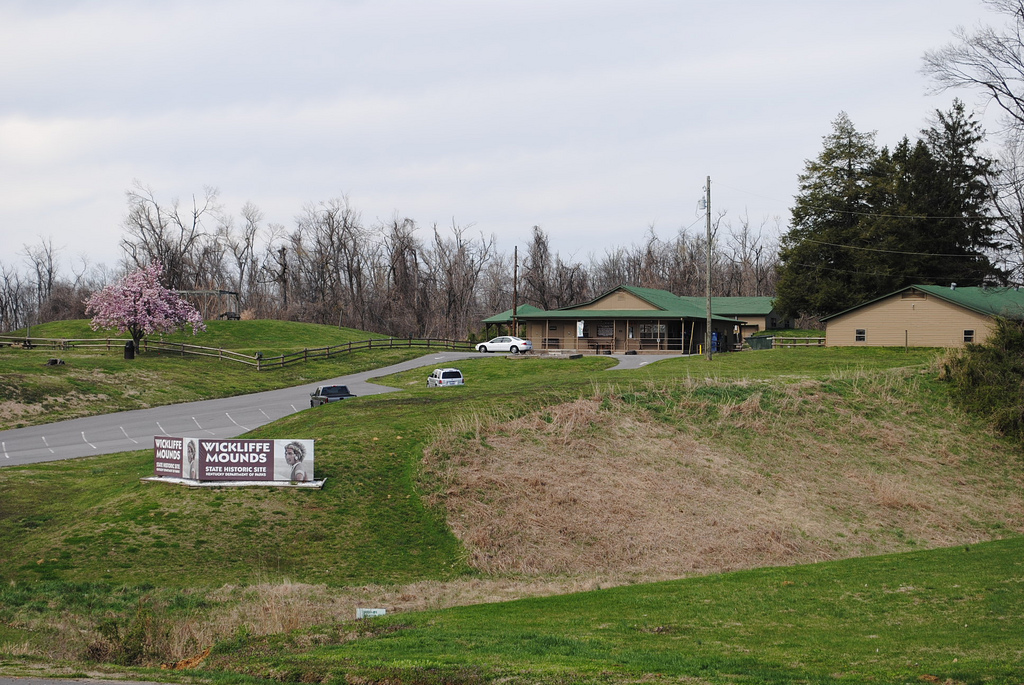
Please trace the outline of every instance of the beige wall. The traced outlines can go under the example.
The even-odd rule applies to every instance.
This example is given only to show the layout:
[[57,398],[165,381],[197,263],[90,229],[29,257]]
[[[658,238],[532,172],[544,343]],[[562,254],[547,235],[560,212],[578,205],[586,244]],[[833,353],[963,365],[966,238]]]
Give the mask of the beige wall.
[[609,294],[605,297],[597,301],[584,306],[576,307],[573,309],[584,310],[656,310],[656,307],[633,295],[625,291],[620,290]]
[[[964,330],[973,330],[975,343],[983,342],[991,332],[994,324],[990,317],[973,312],[918,291],[915,297],[906,297],[906,293],[900,293],[828,321],[826,327],[826,346],[889,346],[950,347],[964,346]],[[862,342],[856,340],[856,329],[864,329],[866,339]]]

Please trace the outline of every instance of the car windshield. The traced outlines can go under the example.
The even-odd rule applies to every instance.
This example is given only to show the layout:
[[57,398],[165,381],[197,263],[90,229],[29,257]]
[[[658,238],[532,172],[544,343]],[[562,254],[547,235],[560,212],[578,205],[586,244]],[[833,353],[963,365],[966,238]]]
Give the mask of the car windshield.
[[332,386],[323,388],[322,394],[326,396],[331,396],[344,395],[348,394],[347,387],[345,386]]
[[447,371],[442,374],[442,378],[462,378],[461,372],[457,371]]

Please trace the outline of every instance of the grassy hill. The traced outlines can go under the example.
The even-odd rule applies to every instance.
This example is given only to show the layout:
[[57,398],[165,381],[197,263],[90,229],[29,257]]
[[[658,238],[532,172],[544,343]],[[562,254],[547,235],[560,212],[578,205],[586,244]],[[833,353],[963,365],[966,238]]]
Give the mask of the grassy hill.
[[[871,662],[859,637],[848,663],[824,655],[844,617],[887,622],[885,602],[905,581],[893,575],[876,597],[881,608],[857,614],[856,567],[830,561],[841,583],[809,579],[807,587],[841,589],[829,621],[804,621],[811,590],[793,607],[758,593],[758,571],[733,588],[730,580],[687,581],[671,592],[631,587],[593,596],[601,609],[585,610],[588,596],[443,614],[470,627],[445,628],[439,614],[320,629],[263,643],[250,637],[350,619],[356,606],[384,606],[398,612],[769,566],[791,566],[774,572],[778,588],[804,588],[796,564],[953,546],[1018,535],[1024,523],[1019,454],[980,423],[957,410],[936,375],[934,351],[807,349],[670,359],[633,372],[607,371],[613,360],[475,359],[462,363],[466,387],[427,390],[420,370],[384,379],[405,392],[347,402],[297,414],[254,432],[254,436],[317,438],[317,476],[328,478],[324,491],[182,489],[139,483],[153,468],[149,451],[0,470],[0,652],[19,665],[18,654],[79,659],[90,650],[115,662],[131,651],[129,635],[144,636],[147,648],[139,662],[181,658],[240,633],[241,659],[215,661],[222,668],[289,680],[347,672],[410,682],[478,682],[524,667],[534,680],[604,678],[587,664],[609,670],[608,683],[649,670],[729,683],[732,672],[764,682],[819,678],[832,667],[851,683],[867,672],[881,682],[902,682],[902,662],[945,641],[954,624],[924,629],[916,639]],[[1020,615],[1012,547],[995,547],[1004,556],[977,581],[964,569],[961,587],[1011,591],[1012,601],[992,621]],[[687,614],[705,600],[679,600],[704,582],[753,594],[749,604]],[[940,601],[923,594],[908,595],[954,621],[984,593],[948,590]],[[781,625],[785,636],[770,658],[741,656]],[[762,604],[772,609],[757,630],[741,629]],[[998,675],[1020,658],[1009,648],[996,654]],[[897,556],[870,573],[873,583],[904,563]],[[381,639],[350,642],[352,633]],[[550,624],[526,617],[552,614]],[[571,618],[591,610],[592,622]]]
[[[207,329],[194,335],[190,332],[177,332],[169,334],[154,334],[151,339],[230,349],[241,353],[252,354],[260,350],[266,355],[295,351],[307,347],[318,347],[343,344],[352,341],[382,338],[386,336],[356,329],[287,321],[267,320],[223,321],[213,320],[205,322]],[[84,339],[114,337],[128,338],[127,333],[118,337],[114,329],[92,331],[88,318],[47,323],[31,327],[31,337],[66,339]],[[24,336],[25,328],[11,334]]]
[[[422,350],[403,349],[362,351],[261,372],[240,364],[199,357],[179,357],[171,354],[143,353],[134,361],[123,360],[123,343],[114,343],[111,349],[79,348],[68,350],[37,349],[23,350],[0,346],[0,430],[90,415],[229,396],[298,385],[374,368],[421,356]],[[364,331],[311,324],[274,321],[210,321],[207,331],[194,336],[187,334],[164,336],[166,340],[229,349],[249,355],[261,350],[266,356],[380,337]],[[108,333],[90,331],[87,319],[44,324],[32,327],[32,336],[63,339],[104,338]],[[62,358],[64,365],[46,366],[48,358]]]

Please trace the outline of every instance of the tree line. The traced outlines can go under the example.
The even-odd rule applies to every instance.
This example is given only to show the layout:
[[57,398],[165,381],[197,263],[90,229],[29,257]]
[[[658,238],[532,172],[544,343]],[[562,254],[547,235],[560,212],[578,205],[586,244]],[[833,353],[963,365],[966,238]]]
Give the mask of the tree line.
[[[159,261],[164,267],[164,286],[180,291],[227,290],[237,293],[237,302],[227,303],[245,317],[286,319],[348,326],[399,336],[462,338],[480,330],[480,319],[512,307],[514,278],[518,284],[518,301],[551,310],[588,300],[621,283],[663,289],[679,295],[703,295],[708,249],[703,232],[682,228],[666,239],[650,227],[638,241],[583,258],[552,252],[548,231],[536,226],[519,256],[471,225],[422,226],[407,216],[367,223],[344,196],[305,205],[290,226],[269,222],[257,205],[248,202],[235,214],[224,211],[215,188],[207,188],[190,202],[162,201],[153,190],[137,182],[126,194],[121,263],[114,269],[91,266],[83,259],[66,274],[59,269],[59,250],[49,238],[22,248],[19,261],[0,262],[0,332],[40,322],[85,316],[85,299],[121,275]],[[955,30],[953,43],[924,55],[924,70],[939,91],[956,87],[978,91],[1003,115],[997,156],[986,153],[983,127],[959,100],[947,111],[937,111],[926,129],[889,147],[877,147],[874,133],[859,131],[845,114],[838,115],[818,157],[807,161],[787,226],[715,217],[711,270],[713,295],[775,296],[780,313],[812,321],[911,284],[1023,284],[1024,272],[1024,0],[982,0],[1005,21],[1005,26]]]
[[[187,202],[161,200],[153,189],[137,183],[127,191],[121,246],[123,257],[117,269],[90,268],[85,262],[70,275],[59,272],[59,251],[49,239],[22,248],[20,263],[0,264],[0,330],[8,331],[47,321],[85,317],[85,299],[118,277],[157,262],[163,267],[162,285],[177,291],[231,291],[238,297],[215,299],[204,313],[209,319],[230,308],[245,318],[273,318],[352,327],[402,337],[463,338],[481,332],[481,319],[513,307],[515,280],[518,301],[550,310],[587,301],[620,284],[666,289],[680,295],[703,295],[707,255],[705,232],[682,229],[665,239],[649,226],[639,241],[581,259],[552,250],[549,232],[534,225],[527,245],[501,250],[495,237],[463,224],[420,226],[414,219],[398,216],[367,224],[345,196],[304,205],[289,228],[269,221],[254,203],[246,203],[235,215],[223,210],[217,189],[207,188]],[[773,295],[775,287],[778,222],[754,224],[744,216],[735,221],[723,214],[715,217],[712,256],[712,288],[715,295]]]

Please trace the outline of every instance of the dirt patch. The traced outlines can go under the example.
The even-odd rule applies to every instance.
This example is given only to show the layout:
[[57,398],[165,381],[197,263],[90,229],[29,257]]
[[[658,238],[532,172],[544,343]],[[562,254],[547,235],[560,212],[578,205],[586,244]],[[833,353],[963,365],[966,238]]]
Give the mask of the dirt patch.
[[18,423],[23,417],[31,416],[35,416],[45,411],[42,407],[36,404],[27,404],[11,400],[0,402],[0,427],[7,426],[11,426]]
[[[797,388],[781,399],[792,412],[787,418],[762,407],[760,393],[720,406],[718,432],[755,430],[763,435],[743,452],[728,449],[729,440],[698,441],[683,429],[652,418],[620,401],[581,399],[506,422],[477,420],[441,436],[425,454],[425,469],[435,488],[429,502],[446,509],[450,526],[469,551],[471,565],[489,574],[590,575],[647,580],[761,566],[790,564],[990,539],[992,522],[1018,530],[1024,525],[1019,491],[988,483],[976,474],[970,486],[938,455],[948,454],[948,445],[919,444],[914,432],[890,419],[864,421],[818,388]],[[797,433],[801,439],[781,443]]]

